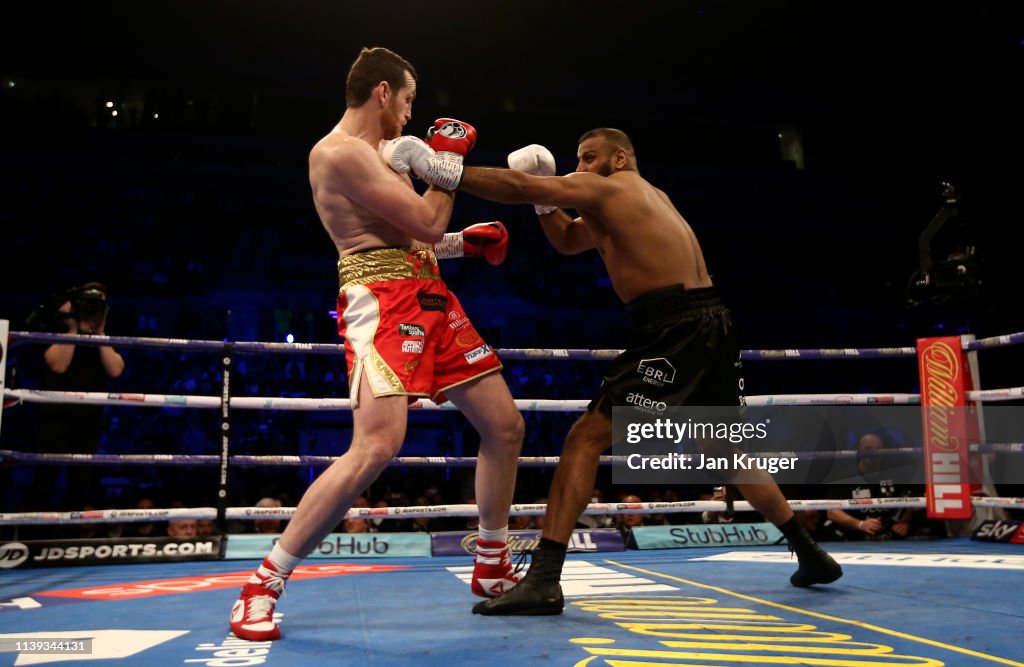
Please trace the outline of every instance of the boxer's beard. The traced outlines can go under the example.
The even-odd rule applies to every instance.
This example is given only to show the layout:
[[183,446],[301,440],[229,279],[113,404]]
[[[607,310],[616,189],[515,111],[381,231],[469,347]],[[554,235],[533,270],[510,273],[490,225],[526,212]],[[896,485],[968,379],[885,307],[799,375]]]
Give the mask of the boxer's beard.
[[395,139],[401,135],[401,124],[394,122],[392,118],[388,116],[383,116],[381,123],[382,138],[385,140]]
[[397,95],[388,105],[385,112],[382,116],[381,125],[382,135],[385,140],[393,139],[401,136],[402,130],[402,125],[400,121],[401,113],[400,106],[395,102]]

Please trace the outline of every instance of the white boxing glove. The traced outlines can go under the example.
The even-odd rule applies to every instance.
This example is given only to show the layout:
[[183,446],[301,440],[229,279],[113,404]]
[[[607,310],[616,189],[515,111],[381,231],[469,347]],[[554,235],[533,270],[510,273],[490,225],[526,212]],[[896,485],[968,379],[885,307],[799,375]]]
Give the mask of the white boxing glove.
[[404,135],[386,142],[381,154],[386,163],[399,174],[412,173],[428,184],[452,191],[456,190],[462,178],[463,165],[438,157],[433,149],[419,138],[409,135]]
[[[556,172],[556,164],[552,153],[546,148],[537,144],[531,144],[510,153],[507,159],[509,168],[536,176],[554,176]],[[547,214],[557,210],[557,206],[547,205],[534,205],[537,216]]]
[[417,176],[428,171],[430,158],[435,156],[435,151],[423,141],[414,136],[404,135],[387,141],[382,150],[382,157],[393,170],[400,174],[408,173],[411,169]]

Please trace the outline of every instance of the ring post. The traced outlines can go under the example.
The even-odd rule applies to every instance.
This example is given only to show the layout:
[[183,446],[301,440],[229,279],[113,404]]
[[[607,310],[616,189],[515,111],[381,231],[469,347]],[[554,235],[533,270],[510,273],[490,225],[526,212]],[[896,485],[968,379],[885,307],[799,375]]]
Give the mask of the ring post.
[[9,321],[0,319],[0,426],[2,426],[2,417],[4,398],[6,371],[6,353],[8,345],[9,325]]
[[226,342],[223,349],[221,365],[222,371],[222,384],[220,400],[220,418],[221,438],[220,471],[217,504],[217,521],[219,533],[225,533],[227,528],[226,517],[228,494],[228,478],[230,459],[230,431],[231,373],[233,346],[233,342]]

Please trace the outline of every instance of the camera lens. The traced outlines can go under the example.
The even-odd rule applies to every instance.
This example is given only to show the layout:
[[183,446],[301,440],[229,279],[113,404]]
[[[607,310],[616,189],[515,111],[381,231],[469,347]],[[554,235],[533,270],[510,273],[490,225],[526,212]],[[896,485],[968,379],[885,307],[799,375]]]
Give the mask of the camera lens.
[[101,293],[96,290],[87,290],[79,295],[74,305],[74,310],[79,320],[90,321],[97,321],[102,319],[106,313],[107,305]]

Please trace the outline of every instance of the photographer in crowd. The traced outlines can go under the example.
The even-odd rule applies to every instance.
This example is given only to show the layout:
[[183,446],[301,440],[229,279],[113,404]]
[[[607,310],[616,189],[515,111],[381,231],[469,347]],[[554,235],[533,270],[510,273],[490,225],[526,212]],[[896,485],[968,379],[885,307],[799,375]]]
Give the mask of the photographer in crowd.
[[[923,510],[911,508],[889,508],[882,506],[869,506],[862,509],[829,509],[821,538],[848,541],[868,540],[915,539],[945,536],[937,529],[937,522],[927,520]],[[860,480],[855,485],[830,485],[829,498],[859,501],[916,496],[923,496],[924,490],[917,485],[905,484],[894,481],[892,458],[887,459],[871,454],[888,448],[887,439],[883,433],[871,432],[863,435],[857,443],[858,455],[857,469]]]
[[[125,361],[115,349],[108,345],[95,346],[70,343],[54,343],[45,349],[42,388],[49,391],[107,391],[109,379],[119,377],[124,371]],[[37,451],[50,453],[96,453],[105,425],[104,406],[73,403],[40,404],[37,435]],[[90,282],[69,290],[57,298],[58,308],[35,313],[29,323],[56,333],[90,335],[104,335],[108,310],[107,289],[102,283]],[[42,465],[35,468],[30,502],[40,505],[39,509],[77,509],[89,502],[101,502],[96,496],[94,466],[80,465],[66,467],[63,498],[56,497],[60,467]]]

